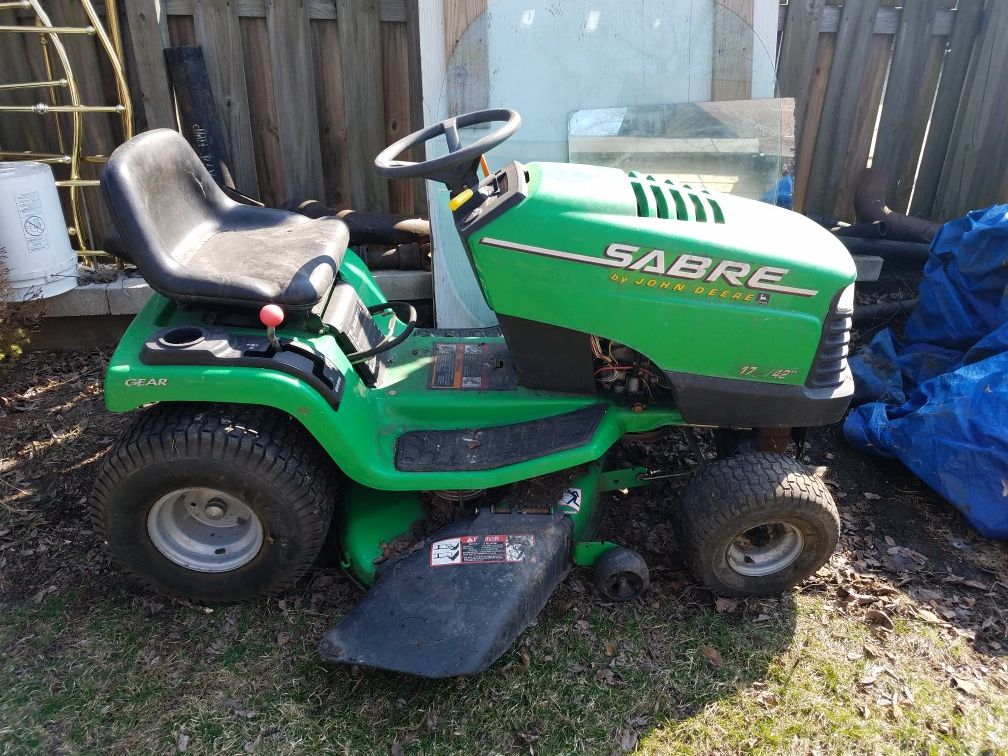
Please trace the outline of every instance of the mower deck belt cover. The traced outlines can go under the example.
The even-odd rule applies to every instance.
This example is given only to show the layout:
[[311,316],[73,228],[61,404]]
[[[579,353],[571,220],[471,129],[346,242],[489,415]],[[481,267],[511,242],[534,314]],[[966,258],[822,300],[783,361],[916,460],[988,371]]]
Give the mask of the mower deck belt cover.
[[433,678],[481,672],[496,660],[532,622],[568,571],[571,546],[571,518],[561,515],[496,514],[488,511],[447,525],[401,559],[379,571],[377,582],[355,607],[331,629],[319,646],[322,658],[333,663],[356,664]]

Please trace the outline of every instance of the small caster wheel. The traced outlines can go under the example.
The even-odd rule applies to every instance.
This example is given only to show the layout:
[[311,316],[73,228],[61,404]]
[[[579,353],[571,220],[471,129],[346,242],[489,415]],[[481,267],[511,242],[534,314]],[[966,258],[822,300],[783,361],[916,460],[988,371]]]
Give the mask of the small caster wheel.
[[649,585],[649,570],[642,556],[636,552],[622,547],[615,547],[603,553],[593,565],[593,579],[596,589],[603,598],[612,601],[628,601],[640,595]]

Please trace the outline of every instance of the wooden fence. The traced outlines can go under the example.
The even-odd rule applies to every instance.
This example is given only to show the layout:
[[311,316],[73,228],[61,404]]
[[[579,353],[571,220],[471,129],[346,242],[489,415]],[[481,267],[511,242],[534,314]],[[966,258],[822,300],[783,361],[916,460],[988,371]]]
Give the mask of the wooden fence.
[[881,7],[879,0],[848,0],[844,7],[829,6],[822,0],[792,0],[782,9],[778,73],[780,94],[795,97],[799,139],[796,166],[796,208],[849,220],[854,183],[871,155],[871,165],[889,171],[888,205],[897,211],[946,220],[991,203],[1008,201],[1008,29],[1008,3],[1003,0],[958,0],[955,10],[947,10],[939,0],[903,0],[904,9]]
[[[166,45],[202,45],[238,188],[271,204],[314,196],[334,206],[410,212],[424,203],[419,185],[388,183],[373,172],[371,160],[382,147],[421,123],[419,17],[428,3],[443,2],[447,19],[445,40],[448,50],[489,0],[126,0],[121,6],[127,63],[139,129],[176,124],[162,51]],[[796,200],[799,210],[850,218],[852,187],[867,162],[890,171],[889,205],[943,220],[1008,196],[1008,0],[959,0],[953,11],[942,0],[904,0],[905,10],[885,6],[878,0],[848,0],[845,6],[827,5],[825,0],[792,0],[780,8],[779,94],[795,97],[799,133],[796,164]],[[36,38],[0,46],[0,81],[40,75]],[[74,55],[87,100],[102,101],[110,93],[110,72],[95,53],[82,49]],[[0,147],[28,149],[46,133],[31,116],[0,117]],[[88,123],[89,152],[107,154],[121,138],[114,117],[93,116]],[[54,19],[77,20],[80,14],[73,0],[44,0]],[[754,0],[717,0],[744,17]],[[6,24],[16,11],[4,11]]]

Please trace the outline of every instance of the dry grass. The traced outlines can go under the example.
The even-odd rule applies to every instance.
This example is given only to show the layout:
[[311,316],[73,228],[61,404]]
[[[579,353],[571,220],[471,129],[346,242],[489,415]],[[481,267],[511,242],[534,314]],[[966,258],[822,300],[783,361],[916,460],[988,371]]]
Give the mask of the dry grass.
[[811,462],[825,465],[844,514],[844,542],[829,567],[792,594],[768,601],[723,602],[692,585],[683,573],[663,520],[669,488],[622,500],[609,532],[643,550],[653,569],[654,585],[642,601],[616,607],[599,602],[584,573],[575,571],[517,646],[487,673],[473,678],[435,682],[361,670],[326,667],[317,661],[314,645],[335,619],[356,601],[357,591],[335,570],[317,569],[290,596],[210,611],[165,599],[134,587],[110,572],[85,517],[85,500],[96,464],[122,421],[100,409],[101,359],[76,356],[30,355],[16,364],[0,398],[0,753],[87,752],[288,753],[720,753],[901,752],[1008,753],[1008,638],[1004,547],[980,539],[946,506],[899,467],[855,457],[828,434],[814,440]]

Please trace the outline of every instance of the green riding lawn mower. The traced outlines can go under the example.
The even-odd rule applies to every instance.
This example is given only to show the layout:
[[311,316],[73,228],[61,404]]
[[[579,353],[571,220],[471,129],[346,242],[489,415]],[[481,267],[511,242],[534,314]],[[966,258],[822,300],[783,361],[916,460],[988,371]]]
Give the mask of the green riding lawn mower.
[[[608,492],[646,485],[668,471],[614,464],[616,442],[686,427],[714,428],[720,458],[699,466],[681,497],[669,504],[685,561],[703,586],[723,595],[777,595],[826,562],[838,540],[838,515],[828,490],[797,458],[806,428],[839,421],[853,391],[846,360],[856,267],[842,245],[811,220],[772,206],[612,168],[517,161],[479,180],[480,156],[516,132],[520,116],[501,108],[458,116],[410,135],[383,151],[374,162],[381,176],[441,181],[451,191],[450,209],[486,301],[499,320],[499,329],[424,329],[410,303],[389,302],[353,250],[344,222],[234,203],[218,188],[181,135],[164,129],[141,134],[114,151],[101,182],[123,244],[156,293],[130,326],[111,360],[104,387],[110,411],[143,410],[106,456],[93,492],[93,523],[114,563],[159,591],[201,602],[239,602],[290,589],[326,551],[368,592],[320,641],[325,660],[437,677],[479,672],[494,662],[532,621],[573,565],[589,567],[603,601],[630,600],[649,586],[648,566],[636,551],[595,538]],[[397,155],[444,136],[448,154],[415,164]],[[478,126],[486,135],[463,147],[458,129]]]

